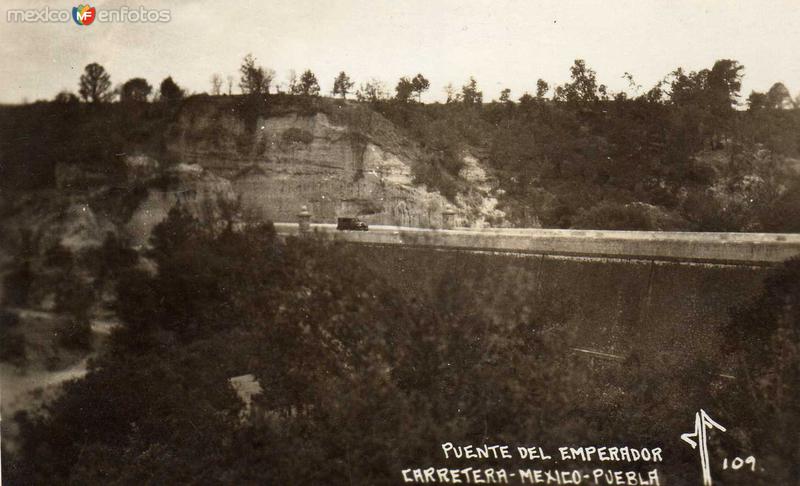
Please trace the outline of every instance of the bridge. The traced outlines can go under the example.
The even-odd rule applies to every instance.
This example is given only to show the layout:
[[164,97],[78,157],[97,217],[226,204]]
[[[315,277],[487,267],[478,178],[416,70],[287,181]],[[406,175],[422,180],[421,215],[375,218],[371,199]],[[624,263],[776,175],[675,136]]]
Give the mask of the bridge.
[[[310,224],[304,232],[315,234],[330,240],[376,245],[391,245],[473,251],[482,251],[585,258],[609,258],[734,265],[753,265],[770,266],[800,254],[800,234],[670,232],[585,230],[535,229],[505,228],[477,229],[462,228],[442,230],[391,226],[371,226],[369,231],[337,231],[335,224]],[[275,223],[276,232],[282,235],[296,235],[302,233],[299,223]]]
[[334,224],[275,223],[278,235],[303,235],[358,245],[363,263],[391,281],[398,292],[423,289],[435,297],[451,281],[478,277],[476,298],[498,313],[520,310],[520,302],[565,302],[577,317],[563,324],[579,337],[573,351],[592,360],[597,359],[619,362],[640,353],[655,354],[669,360],[677,374],[684,365],[704,356],[717,364],[719,376],[726,376],[727,356],[722,352],[723,330],[732,317],[731,310],[747,304],[761,292],[763,280],[783,261],[800,254],[800,234],[648,232],[632,231],[530,229],[428,229],[372,225],[368,231],[337,231]]

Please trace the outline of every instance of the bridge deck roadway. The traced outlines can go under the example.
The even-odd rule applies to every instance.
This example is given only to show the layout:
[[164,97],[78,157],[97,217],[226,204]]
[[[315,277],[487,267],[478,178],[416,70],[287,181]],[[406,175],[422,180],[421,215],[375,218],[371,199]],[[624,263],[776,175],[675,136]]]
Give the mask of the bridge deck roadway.
[[[575,257],[637,259],[743,265],[773,265],[800,254],[800,234],[737,233],[673,232],[501,228],[482,229],[460,228],[447,230],[375,225],[369,227],[369,231],[337,231],[335,224],[311,224],[311,232],[330,240],[376,245],[399,245],[473,251],[485,251]],[[298,223],[275,223],[276,232],[283,236],[300,234]]]

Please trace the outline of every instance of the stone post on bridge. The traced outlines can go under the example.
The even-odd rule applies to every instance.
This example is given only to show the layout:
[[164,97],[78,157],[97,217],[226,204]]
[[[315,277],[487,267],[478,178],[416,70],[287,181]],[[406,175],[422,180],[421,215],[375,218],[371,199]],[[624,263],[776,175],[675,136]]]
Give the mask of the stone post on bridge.
[[444,229],[451,229],[455,227],[455,218],[456,212],[449,208],[442,212],[442,220]]
[[307,206],[303,205],[300,212],[297,215],[298,219],[299,233],[302,234],[306,234],[310,232],[310,224],[311,214],[308,210]]

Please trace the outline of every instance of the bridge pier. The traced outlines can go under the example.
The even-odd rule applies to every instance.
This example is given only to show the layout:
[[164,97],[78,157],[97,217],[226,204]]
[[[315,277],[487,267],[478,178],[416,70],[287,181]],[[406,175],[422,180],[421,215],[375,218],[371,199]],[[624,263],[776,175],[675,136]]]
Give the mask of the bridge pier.
[[297,214],[298,220],[299,234],[306,234],[310,232],[310,224],[311,214],[308,210],[307,206],[303,205],[300,212]]
[[448,209],[442,212],[443,229],[453,229],[455,226],[455,218],[456,212],[451,209]]

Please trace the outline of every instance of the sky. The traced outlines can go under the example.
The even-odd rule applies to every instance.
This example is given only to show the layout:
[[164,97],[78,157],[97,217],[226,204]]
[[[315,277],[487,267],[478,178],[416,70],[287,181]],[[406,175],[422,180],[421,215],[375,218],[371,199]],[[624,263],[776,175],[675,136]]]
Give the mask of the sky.
[[800,90],[800,4],[795,0],[576,0],[289,0],[193,0],[170,2],[151,0],[113,0],[91,3],[98,11],[127,7],[170,11],[169,23],[94,23],[82,27],[72,21],[56,23],[8,22],[8,9],[69,9],[77,5],[59,0],[3,0],[0,22],[0,104],[53,98],[61,89],[77,92],[78,79],[85,65],[95,61],[107,68],[114,86],[134,77],[144,77],[155,87],[168,75],[189,92],[211,91],[210,75],[237,76],[242,57],[251,52],[259,64],[277,71],[277,81],[285,84],[289,70],[311,69],[318,77],[323,92],[330,92],[335,75],[344,69],[356,83],[379,78],[392,90],[399,77],[422,73],[432,84],[422,101],[442,101],[447,83],[460,87],[473,75],[487,100],[496,99],[503,88],[511,89],[513,99],[536,89],[536,79],[543,78],[552,86],[569,81],[569,67],[579,57],[597,72],[598,81],[617,91],[628,88],[622,74],[629,71],[646,90],[679,66],[689,71],[710,68],[716,59],[735,59],[745,66],[742,94],[744,100],[751,90],[765,91],[780,80],[795,97]]

